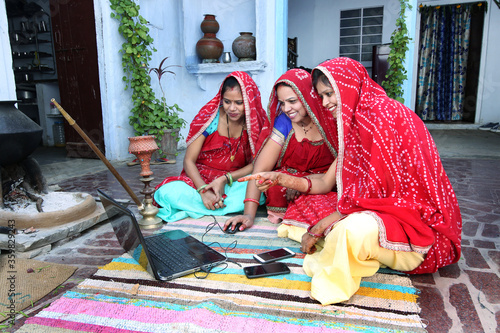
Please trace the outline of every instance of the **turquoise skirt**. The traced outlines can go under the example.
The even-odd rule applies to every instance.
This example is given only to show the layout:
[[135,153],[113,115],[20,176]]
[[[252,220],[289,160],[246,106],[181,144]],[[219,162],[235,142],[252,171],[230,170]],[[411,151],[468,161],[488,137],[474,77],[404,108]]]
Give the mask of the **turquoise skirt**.
[[[161,207],[157,216],[166,222],[173,222],[189,217],[195,219],[207,215],[221,216],[232,213],[242,213],[244,210],[244,201],[246,193],[247,182],[234,182],[231,186],[225,185],[225,193],[227,197],[224,201],[225,207],[220,209],[210,210],[205,207],[199,193],[192,187],[181,181],[172,181],[160,187],[154,194],[154,199]],[[261,193],[260,202],[261,205],[265,203],[265,196]]]

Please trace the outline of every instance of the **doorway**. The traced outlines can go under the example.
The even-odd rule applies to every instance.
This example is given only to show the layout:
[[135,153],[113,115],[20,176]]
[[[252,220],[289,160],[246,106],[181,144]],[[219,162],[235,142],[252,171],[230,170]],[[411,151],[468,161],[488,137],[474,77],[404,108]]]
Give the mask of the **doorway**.
[[476,112],[478,85],[483,33],[485,2],[439,6],[424,6],[419,9],[421,15],[420,36],[418,55],[417,93],[415,107],[416,112],[422,120],[427,121],[453,123],[474,123]]
[[[98,158],[75,130],[64,119],[57,109],[51,105],[51,98],[56,99],[101,150],[104,151],[104,140],[97,58],[97,51],[93,0],[72,1],[44,0],[7,0],[5,2],[16,85],[18,108],[43,128],[43,146],[50,147],[65,146],[66,157],[75,157]],[[57,135],[64,124],[64,133],[62,137]]]
[[[55,55],[58,72],[59,87],[61,98],[61,104],[72,117],[78,125],[91,139],[98,148],[104,153],[104,139],[98,67],[94,10],[93,0],[66,1],[50,0],[50,8],[53,32]],[[66,123],[65,125],[67,157],[97,158],[97,156],[79,134]]]

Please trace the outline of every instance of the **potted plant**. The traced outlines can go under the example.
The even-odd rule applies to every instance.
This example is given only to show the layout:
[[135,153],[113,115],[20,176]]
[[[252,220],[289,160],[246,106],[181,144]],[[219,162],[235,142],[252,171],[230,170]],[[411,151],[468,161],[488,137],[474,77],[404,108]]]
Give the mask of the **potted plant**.
[[[158,68],[149,69],[149,65],[152,55],[156,50],[152,45],[154,40],[149,34],[148,22],[139,13],[140,6],[131,0],[110,0],[110,6],[113,11],[110,16],[119,20],[119,32],[125,40],[120,51],[122,55],[122,66],[125,74],[122,79],[126,84],[124,89],[132,89],[132,100],[133,104],[129,118],[129,124],[134,127],[135,136],[154,135],[160,148],[159,153],[159,158],[165,158],[166,145],[162,145],[162,139],[171,137],[170,131],[174,133],[175,143],[175,152],[170,154],[177,156],[177,143],[179,139],[178,133],[181,128],[185,126],[185,121],[178,116],[181,110],[177,104],[171,106],[167,105],[161,82],[159,81],[163,95],[161,99],[157,99],[151,85],[151,72],[155,72],[160,80],[163,75],[171,72],[162,67],[164,62],[167,58],[163,59]],[[135,160],[127,165],[140,164]],[[155,157],[153,164],[157,162]]]

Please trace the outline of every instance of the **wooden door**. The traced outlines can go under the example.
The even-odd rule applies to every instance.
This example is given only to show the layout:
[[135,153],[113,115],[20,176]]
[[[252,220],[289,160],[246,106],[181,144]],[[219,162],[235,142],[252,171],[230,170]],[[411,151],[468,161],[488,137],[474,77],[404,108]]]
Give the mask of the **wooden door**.
[[[93,0],[68,1],[50,0],[50,4],[54,44],[61,101],[61,105],[92,140],[104,154],[104,138],[98,68],[94,9]],[[68,157],[76,157],[97,158],[97,156],[75,130],[65,121],[66,148]]]

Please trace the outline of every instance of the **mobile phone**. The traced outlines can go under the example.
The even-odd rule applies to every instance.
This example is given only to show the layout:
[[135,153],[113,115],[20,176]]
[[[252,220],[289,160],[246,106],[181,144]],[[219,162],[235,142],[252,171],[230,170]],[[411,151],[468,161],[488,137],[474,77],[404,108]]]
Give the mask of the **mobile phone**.
[[249,266],[244,268],[244,272],[248,279],[284,274],[289,274],[290,270],[287,265],[281,262],[276,262],[272,263],[253,266]]
[[273,250],[253,255],[254,259],[261,263],[268,263],[273,262],[278,260],[295,256],[295,253],[287,248],[280,248],[282,249]]

